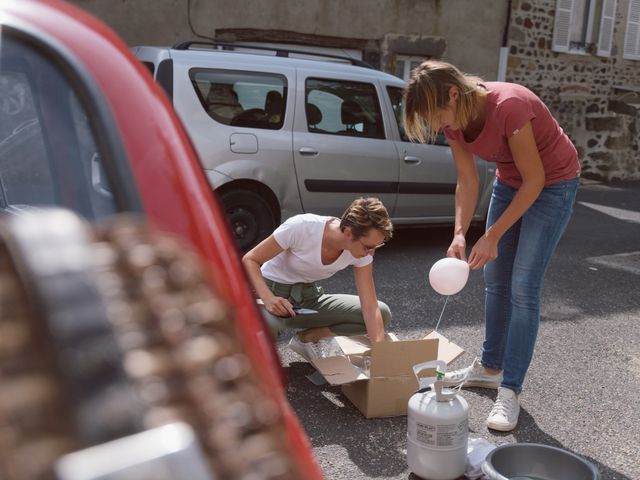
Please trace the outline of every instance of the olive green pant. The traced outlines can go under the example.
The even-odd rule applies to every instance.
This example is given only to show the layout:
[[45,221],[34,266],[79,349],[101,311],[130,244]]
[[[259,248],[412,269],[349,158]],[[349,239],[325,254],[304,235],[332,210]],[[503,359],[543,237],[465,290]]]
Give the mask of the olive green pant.
[[[324,294],[323,288],[315,283],[282,284],[264,278],[267,285],[274,295],[288,299],[293,306],[316,310],[319,313],[311,314],[299,314],[294,317],[279,317],[269,313],[262,305],[262,312],[275,338],[286,329],[305,329],[323,327],[328,327],[334,334],[347,336],[365,334],[366,330],[360,300],[357,295],[341,294]],[[390,309],[385,303],[378,301],[379,306],[385,327],[389,324],[391,317]]]

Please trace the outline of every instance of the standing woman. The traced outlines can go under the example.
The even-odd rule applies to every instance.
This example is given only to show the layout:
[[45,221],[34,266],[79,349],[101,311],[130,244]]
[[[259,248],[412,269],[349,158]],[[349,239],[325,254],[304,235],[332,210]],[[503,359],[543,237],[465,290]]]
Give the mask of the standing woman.
[[[497,398],[486,423],[489,428],[502,431],[514,430],[519,414],[519,395],[532,358],[540,320],[540,297],[544,274],[557,244],[569,221],[579,181],[580,166],[575,147],[541,100],[527,88],[513,83],[489,82],[464,74],[451,64],[438,61],[426,61],[414,70],[405,91],[404,123],[409,137],[422,142],[432,140],[442,130],[450,144],[457,172],[454,236],[446,255],[468,261],[472,270],[484,267],[485,289],[485,335],[481,360],[464,369],[446,375],[452,382],[467,374],[466,386],[498,388]],[[473,155],[498,164],[485,230],[466,257],[466,235],[479,195],[479,179]]]

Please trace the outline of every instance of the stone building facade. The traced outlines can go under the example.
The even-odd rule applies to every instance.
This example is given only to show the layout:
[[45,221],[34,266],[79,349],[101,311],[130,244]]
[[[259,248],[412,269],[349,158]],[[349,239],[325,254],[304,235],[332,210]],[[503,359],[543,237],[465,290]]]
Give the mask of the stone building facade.
[[595,10],[592,44],[587,44],[582,52],[569,53],[553,51],[554,33],[557,0],[514,0],[512,4],[508,41],[509,53],[506,80],[526,85],[544,100],[578,148],[584,177],[605,180],[640,180],[640,130],[640,60],[625,59],[623,53],[629,6],[629,0],[619,0],[616,5],[610,56],[597,56],[598,19],[603,10]]
[[104,21],[120,35],[128,45],[170,45],[190,39],[289,45],[307,48],[321,48],[358,53],[366,61],[377,68],[394,73],[398,70],[399,59],[442,58],[488,79],[497,77],[499,52],[507,24],[508,0],[237,0],[231,2],[223,0],[68,0]]
[[[488,80],[504,79],[525,85],[541,97],[577,146],[582,162],[584,176],[604,180],[640,180],[640,165],[638,115],[640,104],[640,51],[634,60],[623,54],[630,3],[637,12],[640,36],[640,0],[294,0],[237,0],[233,2],[222,0],[70,0],[108,23],[130,45],[168,45],[192,38],[239,42],[280,44],[355,52],[375,67],[396,74],[402,71],[402,61],[407,68],[424,58],[441,58]],[[554,31],[558,28],[558,8],[575,9],[581,7],[590,15],[592,27],[583,45],[561,53],[554,46]],[[600,20],[613,5],[610,54],[599,55],[595,44],[602,29]],[[564,23],[567,28],[581,16],[571,14]],[[640,39],[636,39],[636,48],[640,50]]]

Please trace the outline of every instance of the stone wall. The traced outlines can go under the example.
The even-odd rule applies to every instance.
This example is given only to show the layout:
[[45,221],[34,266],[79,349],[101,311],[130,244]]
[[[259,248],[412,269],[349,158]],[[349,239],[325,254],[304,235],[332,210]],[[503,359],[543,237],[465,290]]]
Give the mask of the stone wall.
[[493,80],[497,77],[499,49],[502,45],[505,25],[509,23],[508,36],[509,56],[506,80],[526,85],[544,100],[578,148],[583,166],[583,176],[601,179],[640,179],[638,116],[640,104],[640,61],[623,60],[622,49],[629,0],[618,0],[612,56],[607,58],[553,52],[551,48],[556,0],[511,0],[511,19],[507,20],[508,0],[301,0],[287,2],[280,0],[118,0],[70,0],[103,20],[118,32],[129,45],[168,45],[184,39],[199,37],[228,40],[265,41],[358,49],[363,51],[365,60],[386,71],[394,71],[395,55],[430,56],[454,63],[463,70]]
[[[513,0],[508,39],[510,50],[507,72],[507,80],[525,85],[541,97],[577,146],[582,164],[583,176],[602,180],[640,180],[640,154],[638,148],[640,140],[638,129],[640,114],[640,61],[622,59],[622,48],[629,0],[619,0],[616,11],[616,23],[611,57],[558,53],[551,51],[556,0]],[[599,22],[594,27],[597,36]]]

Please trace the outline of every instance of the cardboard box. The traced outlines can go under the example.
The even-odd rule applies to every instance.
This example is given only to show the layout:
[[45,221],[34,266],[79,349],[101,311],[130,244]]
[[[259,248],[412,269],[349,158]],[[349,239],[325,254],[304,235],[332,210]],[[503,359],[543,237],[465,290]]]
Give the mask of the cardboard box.
[[[444,361],[448,364],[460,356],[464,350],[436,332],[432,332],[423,339],[417,340],[391,340],[371,345],[366,337],[336,337],[336,341],[340,346],[345,355],[315,359],[311,362],[330,385],[340,385],[344,394],[367,418],[406,415],[408,400],[418,389],[418,384],[413,372],[413,366],[424,362],[438,359]],[[425,371],[422,375],[433,376],[434,372]]]

